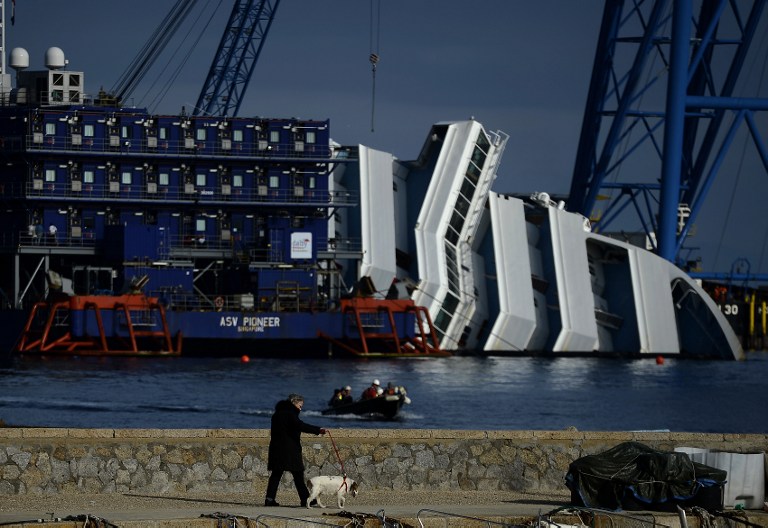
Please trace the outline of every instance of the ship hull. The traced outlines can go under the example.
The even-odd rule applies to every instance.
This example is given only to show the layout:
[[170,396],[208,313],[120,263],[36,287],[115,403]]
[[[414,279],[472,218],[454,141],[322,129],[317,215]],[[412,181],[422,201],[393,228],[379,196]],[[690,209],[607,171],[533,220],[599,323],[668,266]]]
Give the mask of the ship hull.
[[22,311],[3,311],[2,315],[9,319],[7,328],[10,333],[19,337],[8,345],[12,352],[29,355],[178,356],[273,356],[284,357],[329,356],[336,354],[372,357],[411,357],[442,356],[450,354],[440,348],[435,336],[416,330],[432,323],[408,300],[351,299],[343,301],[339,310],[320,312],[269,312],[210,310],[206,311],[185,311],[168,309],[154,298],[139,294],[118,296],[73,296],[36,304],[24,320]]

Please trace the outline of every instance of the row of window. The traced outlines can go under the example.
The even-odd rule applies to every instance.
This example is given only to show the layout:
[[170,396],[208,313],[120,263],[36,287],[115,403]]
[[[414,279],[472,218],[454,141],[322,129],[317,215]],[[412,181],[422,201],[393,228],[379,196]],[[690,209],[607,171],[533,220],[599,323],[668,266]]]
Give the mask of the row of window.
[[478,139],[474,148],[472,156],[466,169],[460,192],[454,205],[453,209],[453,213],[446,231],[446,240],[452,244],[457,245],[468,213],[472,202],[478,181],[483,169],[487,155],[487,149],[491,146],[483,132],[480,132]]
[[[29,229],[30,234],[37,226],[56,225],[63,230],[67,228],[78,228],[76,237],[84,230],[93,234],[99,226],[126,225],[158,225],[160,219],[165,227],[163,231],[173,236],[194,233],[205,233],[212,236],[224,233],[228,235],[242,233],[250,239],[254,240],[268,236],[270,229],[283,232],[285,228],[295,229],[328,226],[325,220],[298,215],[282,218],[271,219],[264,216],[249,214],[234,214],[212,211],[208,212],[200,211],[193,214],[162,212],[154,210],[117,211],[108,207],[100,212],[92,209],[71,208],[67,210],[60,210],[53,217],[41,210],[35,211],[31,219]],[[41,220],[46,217],[47,223]]]
[[[70,125],[70,132],[73,134],[80,134],[86,138],[95,138],[96,125],[92,124],[84,124],[80,126],[74,126]],[[170,139],[169,127],[158,127],[154,129],[148,129],[148,134],[156,137],[161,140],[165,140]],[[316,131],[310,130],[304,130],[301,136],[300,140],[307,144],[315,144],[317,141],[317,135]],[[263,138],[271,143],[281,143],[281,130],[271,130],[263,135]],[[197,141],[206,141],[209,137],[208,129],[204,128],[198,128],[194,130],[194,136],[189,133],[189,137],[193,137]],[[44,134],[47,136],[56,136],[58,133],[58,123],[54,122],[46,122],[44,128]],[[132,139],[133,135],[133,128],[125,125],[119,127],[119,136],[123,139]],[[244,141],[244,129],[235,129],[231,131],[231,140],[235,142],[240,142]],[[117,129],[113,132],[117,135]]]
[[[96,182],[96,170],[84,170],[80,172],[69,172],[69,179],[89,184]],[[317,179],[315,175],[295,175],[292,183],[301,185],[311,189],[316,188]],[[217,178],[215,174],[197,173],[189,177],[190,184],[194,178],[194,186],[204,187],[210,184],[210,176]],[[260,176],[260,183],[272,188],[280,188],[281,175],[270,175],[268,176]],[[134,183],[134,171],[121,171],[118,178],[117,173],[111,177],[122,184],[127,185]],[[54,183],[58,180],[59,171],[53,167],[44,170],[44,182],[49,183]],[[158,172],[155,183],[161,186],[169,186],[171,182],[171,172]],[[233,173],[231,177],[231,186],[236,187],[244,187],[244,173]],[[33,179],[40,179],[41,175],[36,174]]]
[[441,338],[445,336],[447,330],[453,319],[454,314],[459,305],[459,299],[462,295],[460,273],[459,275],[458,245],[467,215],[470,209],[472,200],[490,148],[490,142],[482,130],[478,136],[464,176],[460,192],[453,206],[453,212],[446,230],[444,247],[446,260],[445,264],[448,283],[448,290],[442,302],[434,323]]

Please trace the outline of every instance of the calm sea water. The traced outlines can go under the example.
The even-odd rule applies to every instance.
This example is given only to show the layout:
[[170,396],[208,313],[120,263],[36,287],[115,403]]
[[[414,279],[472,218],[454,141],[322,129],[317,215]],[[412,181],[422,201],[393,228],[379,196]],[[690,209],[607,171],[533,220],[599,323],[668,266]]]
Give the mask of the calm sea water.
[[[743,362],[666,360],[661,366],[653,360],[626,360],[583,358],[500,358],[459,357],[436,359],[363,360],[321,359],[294,360],[254,359],[245,364],[238,359],[146,358],[17,359],[10,367],[0,369],[0,420],[12,425],[93,428],[268,428],[273,405],[293,391],[305,395],[304,420],[323,427],[421,428],[499,430],[558,430],[573,426],[582,431],[670,430],[675,431],[737,433],[768,433],[768,353],[753,353]],[[407,387],[411,402],[396,421],[382,422],[350,417],[325,417],[320,414],[335,387],[351,384],[355,397],[375,378]]]

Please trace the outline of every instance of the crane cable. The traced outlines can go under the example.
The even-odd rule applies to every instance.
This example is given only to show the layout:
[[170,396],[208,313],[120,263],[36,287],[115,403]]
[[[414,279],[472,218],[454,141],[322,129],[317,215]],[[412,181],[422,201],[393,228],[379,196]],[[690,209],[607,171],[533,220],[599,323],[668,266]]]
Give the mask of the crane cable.
[[129,97],[135,87],[141,80],[190,12],[196,1],[183,2],[185,0],[178,0],[163,20],[144,47],[134,59],[113,88],[112,91],[120,100]]
[[[155,79],[147,90],[145,97],[150,97],[150,91],[154,90],[159,82],[163,81],[162,85],[147,105],[154,110],[161,103],[176,81],[192,56],[194,51],[206,33],[216,13],[222,5],[223,0],[219,0],[213,8],[210,7],[212,0],[206,0],[205,5],[199,12],[186,34],[168,59],[165,66]],[[176,55],[185,52],[181,61],[176,61]],[[195,36],[191,44],[187,44],[187,40]],[[202,29],[196,29],[203,19]],[[172,68],[174,61],[178,66]],[[168,75],[167,79],[163,79],[164,75]]]
[[370,7],[370,51],[369,58],[372,68],[372,92],[371,115],[371,132],[374,132],[375,128],[374,124],[375,116],[376,75],[377,64],[379,60],[380,26],[380,19],[381,5],[380,0],[371,0]]

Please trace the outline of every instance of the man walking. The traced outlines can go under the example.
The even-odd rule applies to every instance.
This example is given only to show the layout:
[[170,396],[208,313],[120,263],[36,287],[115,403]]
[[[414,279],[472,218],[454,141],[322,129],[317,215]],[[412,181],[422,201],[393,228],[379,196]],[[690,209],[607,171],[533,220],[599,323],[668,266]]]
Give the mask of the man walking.
[[320,435],[324,435],[328,430],[308,424],[298,418],[304,403],[304,397],[298,394],[290,394],[286,400],[282,400],[277,403],[271,421],[271,433],[268,456],[268,469],[271,473],[268,481],[265,500],[265,506],[279,506],[276,496],[282,475],[286,470],[292,474],[295,486],[299,496],[301,506],[306,507],[306,503],[310,493],[306,486],[304,475],[304,467],[300,437],[302,432]]

